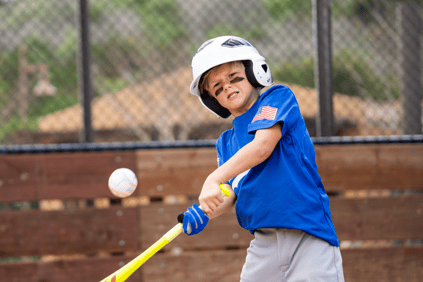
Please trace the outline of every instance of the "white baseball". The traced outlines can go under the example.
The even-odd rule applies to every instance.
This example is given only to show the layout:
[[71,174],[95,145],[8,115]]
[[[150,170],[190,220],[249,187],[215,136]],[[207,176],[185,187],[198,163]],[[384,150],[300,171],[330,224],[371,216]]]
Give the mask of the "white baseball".
[[137,186],[138,182],[135,174],[130,169],[124,168],[119,168],[112,173],[109,178],[108,185],[110,190],[115,196],[123,198],[131,195],[135,190]]

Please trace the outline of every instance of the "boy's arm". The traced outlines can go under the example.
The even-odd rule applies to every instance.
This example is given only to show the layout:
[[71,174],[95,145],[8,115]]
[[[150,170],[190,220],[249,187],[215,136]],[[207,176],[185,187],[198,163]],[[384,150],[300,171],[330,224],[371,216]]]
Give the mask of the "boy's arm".
[[253,140],[242,148],[225,163],[218,168],[211,174],[207,178],[203,186],[199,199],[203,211],[211,217],[215,217],[213,214],[216,210],[224,201],[220,191],[219,184],[225,183],[245,171],[265,161],[271,154],[282,136],[282,133],[280,124],[276,124],[270,128],[257,130]]

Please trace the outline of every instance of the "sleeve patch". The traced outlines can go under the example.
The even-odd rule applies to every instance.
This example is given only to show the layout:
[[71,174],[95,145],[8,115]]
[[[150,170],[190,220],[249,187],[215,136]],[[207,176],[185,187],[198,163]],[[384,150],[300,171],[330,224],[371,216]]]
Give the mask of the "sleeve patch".
[[277,111],[277,108],[272,107],[268,106],[263,106],[262,108],[261,106],[253,119],[251,123],[255,122],[256,121],[264,119],[271,120],[275,120],[276,115]]

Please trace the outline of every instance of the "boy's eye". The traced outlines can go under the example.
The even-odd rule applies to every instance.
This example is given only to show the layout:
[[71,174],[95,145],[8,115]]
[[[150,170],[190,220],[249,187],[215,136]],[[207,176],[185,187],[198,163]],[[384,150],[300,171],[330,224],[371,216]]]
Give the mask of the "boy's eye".
[[231,79],[231,83],[237,83],[242,81],[245,79],[242,77],[235,77],[232,81]]
[[217,97],[223,90],[223,88],[221,87],[215,91],[215,96]]

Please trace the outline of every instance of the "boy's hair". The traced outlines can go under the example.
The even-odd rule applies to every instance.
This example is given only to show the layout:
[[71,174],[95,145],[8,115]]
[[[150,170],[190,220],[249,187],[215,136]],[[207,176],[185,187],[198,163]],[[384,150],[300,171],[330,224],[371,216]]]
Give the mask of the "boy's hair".
[[241,62],[243,61],[234,61],[226,63],[216,66],[209,70],[201,77],[199,85],[199,89],[200,93],[209,93],[209,95],[211,95],[207,89],[209,78],[212,71],[218,71],[222,66],[227,65],[228,65],[233,68],[236,66],[241,66],[239,67],[245,68],[243,63]]

